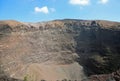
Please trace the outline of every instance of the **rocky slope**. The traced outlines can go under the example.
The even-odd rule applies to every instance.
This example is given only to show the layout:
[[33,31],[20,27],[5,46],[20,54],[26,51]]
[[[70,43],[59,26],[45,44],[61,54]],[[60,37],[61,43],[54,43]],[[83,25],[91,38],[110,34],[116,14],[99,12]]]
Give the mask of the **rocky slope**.
[[118,22],[105,21],[97,20],[76,20],[66,19],[64,20],[56,20],[47,22],[29,23],[25,23],[11,20],[7,21],[0,21],[0,68],[2,72],[0,74],[3,75],[1,76],[6,75],[10,77],[22,80],[24,79],[28,79],[28,81],[39,81],[43,79],[50,81],[51,80],[53,81],[66,79],[71,80],[78,80],[80,81],[87,78],[88,75],[103,74],[112,73],[120,68],[120,35],[120,23]]

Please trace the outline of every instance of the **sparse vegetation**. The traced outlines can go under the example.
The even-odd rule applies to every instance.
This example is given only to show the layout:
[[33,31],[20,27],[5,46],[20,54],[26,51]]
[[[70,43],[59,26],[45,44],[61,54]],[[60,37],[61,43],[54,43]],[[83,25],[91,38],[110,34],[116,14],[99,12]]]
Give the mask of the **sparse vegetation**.
[[25,76],[23,81],[28,81],[28,76]]

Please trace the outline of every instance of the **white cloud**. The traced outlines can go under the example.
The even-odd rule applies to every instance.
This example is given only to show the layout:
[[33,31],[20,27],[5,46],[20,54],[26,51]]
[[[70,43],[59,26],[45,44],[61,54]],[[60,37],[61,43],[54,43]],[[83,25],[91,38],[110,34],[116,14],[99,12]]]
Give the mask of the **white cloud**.
[[85,6],[90,4],[90,0],[69,0],[69,3],[73,5],[78,5]]
[[108,3],[109,0],[99,0],[100,5],[101,4],[105,4]]
[[40,12],[46,14],[50,13],[49,12],[48,8],[49,7],[45,6],[40,8],[39,7],[35,7],[34,10],[36,13]]

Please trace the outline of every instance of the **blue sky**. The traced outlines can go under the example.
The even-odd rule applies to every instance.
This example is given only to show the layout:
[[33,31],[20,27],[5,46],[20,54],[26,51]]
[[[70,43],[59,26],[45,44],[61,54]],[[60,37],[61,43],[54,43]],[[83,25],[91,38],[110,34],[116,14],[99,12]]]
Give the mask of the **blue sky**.
[[120,0],[0,0],[0,20],[15,20],[27,22],[31,22],[46,21],[58,19],[76,19],[95,20],[93,19],[100,20],[104,20],[119,21],[120,23]]

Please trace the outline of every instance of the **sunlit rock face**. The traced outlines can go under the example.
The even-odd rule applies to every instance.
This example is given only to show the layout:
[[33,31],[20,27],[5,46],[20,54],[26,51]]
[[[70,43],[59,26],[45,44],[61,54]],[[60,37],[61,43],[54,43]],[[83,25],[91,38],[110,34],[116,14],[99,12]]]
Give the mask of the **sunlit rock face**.
[[0,67],[1,71],[0,74],[1,76],[6,75],[10,77],[15,78],[20,80],[24,80],[27,76],[28,81],[39,81],[44,79],[45,80],[51,80],[53,81],[66,79],[69,80],[81,80],[86,79],[88,75],[110,73],[119,69],[120,67],[120,34],[120,23],[116,22],[106,21],[95,20],[97,21],[83,20],[78,20],[67,19],[63,20],[56,20],[47,22],[29,23],[15,21],[11,20],[7,21],[0,21]]

